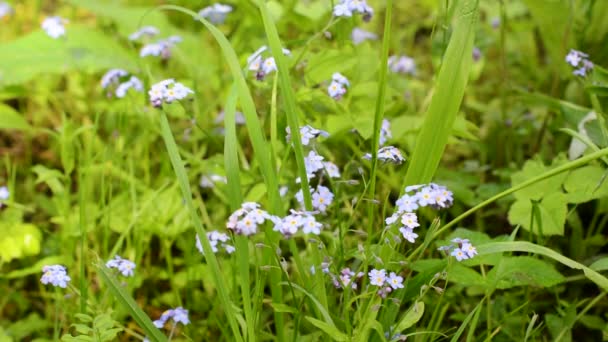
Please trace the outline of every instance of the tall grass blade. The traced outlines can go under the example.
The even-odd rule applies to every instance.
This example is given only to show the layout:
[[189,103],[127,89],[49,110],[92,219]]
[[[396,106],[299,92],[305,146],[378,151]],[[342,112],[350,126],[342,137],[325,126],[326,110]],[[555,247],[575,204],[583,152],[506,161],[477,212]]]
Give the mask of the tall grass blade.
[[438,166],[449,137],[452,131],[453,124],[460,107],[468,80],[472,61],[472,53],[479,0],[460,0],[456,5],[456,17],[453,32],[443,59],[430,105],[426,113],[424,122],[416,141],[415,149],[412,155],[410,165],[405,178],[405,185],[426,183],[430,182]]
[[158,328],[156,328],[150,318],[144,313],[134,300],[123,288],[116,280],[109,270],[103,264],[97,265],[97,266],[98,273],[103,281],[108,287],[110,291],[117,300],[121,304],[128,310],[135,321],[145,332],[147,336],[151,341],[160,342],[168,341]]
[[476,314],[480,309],[483,302],[482,300],[475,308],[472,312],[469,313],[456,332],[452,337],[451,342],[458,342],[461,336],[471,320]]

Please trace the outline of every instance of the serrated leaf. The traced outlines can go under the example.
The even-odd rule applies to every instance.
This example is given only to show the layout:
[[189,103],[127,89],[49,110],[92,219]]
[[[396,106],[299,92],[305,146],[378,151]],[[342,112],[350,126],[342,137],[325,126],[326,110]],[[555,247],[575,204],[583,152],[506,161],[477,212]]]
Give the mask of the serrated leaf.
[[520,225],[527,230],[531,230],[531,221],[533,225],[532,231],[536,234],[542,233],[542,235],[563,235],[567,211],[567,207],[566,196],[562,193],[552,193],[545,197],[540,202],[536,203],[536,207],[540,214],[540,222],[535,215],[533,222],[531,220],[534,210],[532,201],[528,199],[520,199],[513,203],[509,211],[508,216],[509,222],[513,225]]
[[518,257],[503,257],[500,264],[487,273],[488,283],[495,283],[497,289],[506,289],[519,286],[550,287],[565,281],[565,278],[556,270],[554,266],[542,260],[532,257],[524,256]]
[[587,166],[572,171],[568,175],[563,185],[564,189],[567,193],[566,198],[569,203],[582,203],[605,196],[608,196],[608,173],[606,169],[598,166]]

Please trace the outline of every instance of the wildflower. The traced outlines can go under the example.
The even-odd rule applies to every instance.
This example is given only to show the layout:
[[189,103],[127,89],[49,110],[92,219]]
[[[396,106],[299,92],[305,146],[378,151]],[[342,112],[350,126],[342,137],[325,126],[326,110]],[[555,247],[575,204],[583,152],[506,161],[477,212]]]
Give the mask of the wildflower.
[[392,288],[396,290],[397,289],[402,288],[404,287],[403,282],[403,277],[399,276],[394,272],[391,272],[387,280],[387,282]]
[[157,83],[152,86],[148,93],[150,98],[150,101],[154,107],[158,107],[162,106],[163,102],[170,103],[176,100],[181,100],[185,98],[190,94],[193,94],[193,91],[182,84],[171,79],[168,79]]
[[571,49],[569,53],[565,57],[566,62],[576,69],[573,72],[574,75],[584,77],[586,76],[588,71],[593,69],[594,66],[592,62],[588,59],[589,55],[577,50]]
[[156,27],[152,26],[143,26],[138,30],[130,35],[129,36],[129,40],[134,41],[139,39],[143,36],[152,37],[157,35],[161,32]]
[[227,183],[227,178],[216,174],[204,174],[206,175],[202,175],[199,184],[201,188],[213,188],[215,185],[215,183],[223,182],[221,183]]
[[404,194],[403,196],[399,198],[396,202],[397,208],[398,206],[399,211],[404,212],[413,212],[419,208],[417,201],[417,197]]
[[451,242],[451,244],[447,246],[442,246],[437,249],[443,251],[450,254],[450,255],[455,257],[459,261],[466,260],[472,258],[478,254],[476,248],[472,245],[468,239],[454,238]]
[[354,28],[352,32],[351,33],[351,38],[354,44],[358,45],[362,43],[367,40],[377,40],[378,36],[374,33],[358,28]]
[[279,189],[279,193],[281,197],[285,197],[287,194],[289,190],[290,189],[286,186],[281,186]]
[[143,92],[143,84],[137,77],[133,76],[131,76],[131,77],[128,81],[121,83],[116,89],[115,94],[118,98],[122,98],[127,95],[126,94],[128,90],[132,88],[137,91],[139,92]]
[[388,65],[391,71],[395,73],[399,73],[408,74],[412,76],[416,75],[416,67],[414,59],[407,56],[391,56],[388,60]]
[[316,153],[315,151],[310,151],[308,155],[304,158],[305,167],[307,175],[311,175],[312,176],[308,178],[310,178],[314,177],[314,173],[324,168],[323,160],[324,158]]
[[416,214],[412,213],[403,213],[401,217],[401,223],[407,228],[413,229],[419,226],[419,223],[418,223]]
[[[256,79],[260,81],[264,79],[266,75],[272,72],[277,70],[276,63],[274,57],[263,58],[262,54],[269,49],[267,46],[262,46],[251,55],[247,59],[247,68],[251,71],[256,72]],[[282,51],[284,55],[289,56],[291,55],[291,51],[287,49],[283,48]]]
[[[400,150],[395,147],[391,146],[386,146],[378,149],[378,160],[385,162],[389,162],[397,164],[400,164],[405,161],[405,159],[402,154]],[[369,160],[373,159],[370,153],[366,153],[363,158]]]
[[0,189],[0,209],[3,205],[3,201],[4,201],[8,200],[10,196],[10,193],[7,186],[1,186]]
[[102,76],[101,83],[102,88],[105,89],[112,85],[117,84],[119,83],[119,79],[122,77],[126,76],[130,73],[122,69],[111,69],[108,71]]
[[351,17],[355,13],[359,13],[363,15],[363,19],[366,21],[370,21],[373,14],[373,9],[367,4],[365,0],[341,0],[340,3],[335,5],[333,11],[333,15],[337,17]]
[[476,62],[480,60],[482,56],[482,52],[481,51],[478,47],[474,47],[472,53],[473,60]]
[[216,24],[224,24],[226,17],[232,10],[231,6],[219,3],[217,3],[210,6],[208,6],[199,11],[199,16],[208,19],[211,23]]
[[333,15],[337,17],[351,17],[353,13],[352,12],[349,7],[347,3],[342,3],[335,5],[333,11]]
[[369,271],[368,275],[370,279],[370,283],[371,285],[380,286],[378,287],[384,286],[384,284],[386,280],[386,271],[383,269],[378,270],[374,269],[370,270],[372,271]]
[[271,216],[266,211],[259,209],[260,205],[258,203],[250,202],[246,202],[241,205],[241,208],[236,210],[235,212],[231,214],[226,225],[227,228],[236,232],[234,233],[248,236],[257,233],[257,228],[259,224],[261,224],[267,220],[271,220]]
[[134,270],[136,266],[132,261],[125,259],[123,259],[119,256],[115,256],[115,258],[110,260],[106,263],[106,267],[110,268],[114,268],[118,270],[122,275],[126,277],[135,275],[134,274]]
[[6,16],[10,15],[13,11],[12,7],[8,3],[4,2],[0,2],[0,19],[1,19]]
[[334,73],[332,76],[332,81],[328,87],[328,93],[333,99],[337,100],[341,99],[346,92],[346,88],[350,86],[348,79],[339,73]]
[[[229,254],[235,251],[235,247],[227,243],[230,239],[228,235],[215,230],[206,233],[207,239],[208,239],[214,253],[218,253],[218,245],[222,247]],[[204,253],[202,244],[197,233],[196,238],[196,247],[202,255]]]
[[[242,125],[246,123],[245,117],[244,116],[242,112],[236,111],[235,114],[235,123],[238,125]],[[214,121],[215,124],[219,124],[223,123],[225,115],[225,112],[222,110],[216,117]]]
[[177,36],[171,36],[169,38],[157,41],[156,43],[152,43],[144,45],[140,51],[140,57],[152,56],[159,57],[165,60],[171,57],[171,49],[178,43],[182,41],[181,37]]
[[436,204],[435,199],[433,195],[432,190],[430,187],[424,187],[415,195],[417,196],[419,205],[423,207],[432,204]]
[[425,184],[421,184],[417,185],[406,186],[405,191],[406,193],[410,192],[415,191],[425,186]]
[[415,243],[416,239],[419,235],[415,233],[414,234],[413,228],[405,227],[401,227],[399,230],[402,234],[404,238],[405,239],[411,243]]
[[67,20],[57,16],[52,17],[46,17],[41,25],[42,29],[52,38],[56,39],[60,37],[65,35],[66,30],[65,29],[64,24],[68,22]]
[[[306,125],[299,128],[301,140],[302,145],[307,146],[309,145],[311,140],[315,139],[320,136],[327,137],[329,136],[329,133],[325,131],[314,128],[310,125]],[[289,125],[286,128],[286,140],[289,142],[291,139],[291,131]]]
[[383,119],[380,132],[379,141],[379,146],[383,146],[386,142],[387,140],[392,138],[392,135],[390,121],[386,119]]
[[272,219],[275,225],[273,230],[279,232],[286,237],[294,236],[301,228],[303,233],[310,234],[319,235],[322,227],[322,224],[317,221],[311,213],[302,211],[290,210],[290,214],[284,217],[285,218],[273,217]]
[[61,265],[48,265],[44,266],[42,270],[44,274],[41,278],[41,283],[46,285],[50,283],[54,286],[58,287],[66,288],[71,279],[67,274],[67,271],[65,267]]
[[333,202],[334,194],[326,187],[319,185],[316,190],[312,195],[312,204],[314,208],[322,212],[326,211],[328,204],[329,206]]
[[152,323],[158,328],[163,328],[168,320],[171,319],[173,320],[173,324],[182,323],[183,325],[187,325],[190,323],[188,315],[188,310],[181,307],[178,307],[174,309],[170,309],[162,313],[161,317]]
[[333,163],[329,161],[324,161],[323,163],[322,161],[325,170],[330,178],[340,178],[341,176],[338,166]]

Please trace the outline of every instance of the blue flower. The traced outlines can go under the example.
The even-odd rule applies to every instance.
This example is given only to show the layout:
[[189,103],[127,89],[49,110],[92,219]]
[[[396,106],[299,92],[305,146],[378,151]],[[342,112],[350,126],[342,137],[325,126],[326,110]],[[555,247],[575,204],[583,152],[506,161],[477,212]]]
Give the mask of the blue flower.
[[166,323],[169,319],[173,320],[174,324],[181,323],[184,325],[188,325],[190,323],[188,315],[188,310],[181,307],[176,307],[178,308],[168,310],[164,312],[159,319],[154,321],[153,324],[158,328],[163,328]]
[[115,258],[107,262],[106,265],[109,268],[116,268],[122,275],[126,277],[135,275],[134,274],[134,270],[136,267],[135,263],[129,260],[121,258],[120,256],[115,256]]
[[61,265],[48,265],[43,267],[42,271],[45,272],[41,278],[41,283],[46,285],[50,283],[54,286],[58,286],[63,288],[67,288],[67,284],[71,279],[67,274],[66,268]]

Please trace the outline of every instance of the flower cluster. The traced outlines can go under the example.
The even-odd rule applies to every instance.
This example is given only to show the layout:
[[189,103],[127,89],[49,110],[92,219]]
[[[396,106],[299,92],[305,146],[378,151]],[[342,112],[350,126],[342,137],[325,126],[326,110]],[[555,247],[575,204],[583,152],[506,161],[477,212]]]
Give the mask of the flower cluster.
[[[405,159],[399,149],[393,146],[387,146],[381,147],[378,151],[378,160],[385,162],[391,162],[389,163],[399,164],[404,163]],[[372,157],[370,153],[366,153],[363,158],[371,161]]]
[[360,272],[356,273],[347,267],[341,270],[339,276],[337,277],[328,271],[324,273],[329,273],[332,278],[332,281],[335,287],[345,289],[349,287],[355,291],[358,287],[357,283],[356,281],[363,277],[366,273]]
[[133,276],[134,274],[134,270],[136,266],[135,263],[129,260],[121,258],[120,256],[115,256],[115,258],[110,260],[106,263],[106,267],[110,268],[114,268],[118,270],[122,275],[126,277]]
[[[211,246],[214,253],[218,253],[218,244],[229,254],[231,254],[235,251],[235,247],[227,243],[230,239],[228,235],[215,230],[206,233],[207,238],[209,241]],[[198,234],[196,236],[196,247],[202,255],[204,253],[203,248]]]
[[386,225],[392,225],[399,221],[401,225],[399,229],[404,239],[413,244],[418,236],[413,230],[419,226],[418,219],[414,212],[421,207],[430,206],[437,209],[450,207],[453,202],[453,194],[446,187],[432,183],[428,185],[419,185],[409,186],[405,188],[405,194],[398,199],[395,204],[397,208],[396,212],[385,220]]
[[566,62],[576,69],[573,72],[573,74],[578,76],[585,77],[588,71],[593,69],[594,64],[588,59],[589,55],[577,50],[571,49],[569,53],[565,57]]
[[[313,208],[323,213],[326,212],[327,208],[333,201],[334,195],[326,186],[318,185],[315,191],[311,189],[310,190],[312,198],[312,202]],[[302,189],[300,189],[296,194],[296,198],[300,204],[304,205],[304,201]]]
[[103,89],[108,89],[108,97],[112,96],[110,89],[113,89],[115,96],[119,98],[123,98],[126,94],[128,90],[132,88],[139,92],[143,92],[143,84],[137,77],[133,76],[126,80],[125,79],[129,74],[128,72],[122,69],[111,69],[101,78],[101,85]]
[[353,42],[353,44],[358,45],[362,43],[367,40],[376,40],[378,39],[378,35],[372,32],[367,31],[359,28],[354,28],[351,33],[351,39]]
[[57,16],[52,17],[48,17],[44,19],[41,25],[42,29],[46,32],[47,35],[55,39],[65,35],[66,32],[64,24],[68,22],[67,20]]
[[379,141],[379,146],[383,146],[387,141],[388,140],[392,138],[392,135],[390,121],[386,119],[383,119],[380,132]]
[[208,20],[214,24],[223,24],[225,21],[227,15],[233,10],[231,6],[219,3],[218,3],[208,6],[199,11],[199,16]]
[[[324,137],[328,137],[329,133],[325,131],[314,128],[310,125],[306,125],[299,128],[301,140],[302,145],[307,146],[310,144],[310,141],[315,139],[320,136]],[[291,139],[291,131],[289,125],[286,128],[286,140],[288,143]]]
[[364,21],[370,21],[373,15],[373,9],[367,4],[365,0],[341,0],[340,3],[335,5],[333,11],[333,15],[337,17],[352,17],[354,13],[358,13],[362,14]]
[[382,288],[378,291],[378,295],[384,298],[393,291],[404,287],[403,282],[403,277],[399,276],[395,272],[391,272],[387,278],[386,270],[382,269],[378,270],[376,269],[372,269],[368,273],[370,284]]
[[414,59],[407,56],[390,56],[388,60],[388,65],[390,70],[395,73],[399,73],[408,74],[412,76],[416,75],[416,67]]
[[466,260],[472,258],[478,254],[476,248],[472,245],[468,239],[454,238],[451,245],[446,246],[442,246],[437,249],[448,252],[450,255],[455,257],[459,261]]
[[201,178],[199,184],[201,188],[213,188],[215,187],[215,183],[227,183],[227,181],[226,177],[215,174],[205,174],[201,176]]
[[300,228],[304,234],[310,234],[319,235],[323,225],[317,221],[311,213],[303,211],[298,211],[291,209],[290,214],[282,218],[274,216],[270,217],[274,224],[273,230],[277,231],[286,237],[294,236]]
[[[304,159],[305,167],[307,175],[308,180],[314,178],[317,171],[325,170],[330,178],[340,178],[340,171],[338,167],[333,163],[329,161],[324,161],[324,157],[319,155],[312,149]],[[300,179],[299,176],[296,180],[296,183],[300,183]]]
[[130,35],[129,36],[129,40],[133,41],[138,40],[142,37],[153,37],[159,34],[160,34],[160,30],[153,26],[143,26],[138,30]]
[[[264,45],[247,58],[247,66],[249,70],[255,72],[256,79],[260,81],[264,80],[265,76],[277,70],[276,62],[273,56],[263,58],[263,54],[268,50],[268,47]],[[284,55],[289,56],[291,55],[291,51],[287,49],[283,48],[282,51]]]
[[1,186],[0,189],[0,207],[1,209],[3,205],[3,201],[5,201],[9,199],[10,197],[10,193],[7,186]]
[[153,56],[160,57],[164,60],[171,58],[171,50],[176,44],[181,42],[182,38],[179,36],[171,36],[166,39],[162,39],[154,43],[150,43],[143,46],[140,51],[140,57]]
[[181,307],[176,307],[178,308],[168,310],[162,313],[161,317],[152,323],[158,328],[163,328],[168,320],[171,319],[173,320],[173,324],[182,323],[183,325],[187,325],[190,323],[188,315],[188,310]]
[[68,283],[72,280],[67,274],[67,271],[65,267],[61,265],[48,265],[43,267],[42,272],[43,270],[43,275],[40,280],[42,284],[47,284],[51,283],[54,286],[58,287],[66,288]]
[[231,214],[225,227],[235,232],[234,233],[248,236],[257,233],[258,225],[262,224],[267,220],[271,220],[271,216],[265,211],[261,209],[259,204],[254,202],[244,202],[241,207]]
[[346,92],[347,88],[350,84],[347,78],[341,74],[336,72],[332,76],[332,81],[328,87],[328,92],[329,96],[336,100],[338,100],[342,98]]
[[0,19],[1,19],[6,16],[10,15],[13,11],[12,7],[6,2],[0,2]]
[[161,107],[163,103],[171,103],[177,100],[181,100],[185,98],[190,94],[194,93],[192,90],[186,87],[182,84],[173,80],[175,79],[168,79],[157,83],[152,86],[148,93],[150,100],[151,104],[155,107]]

